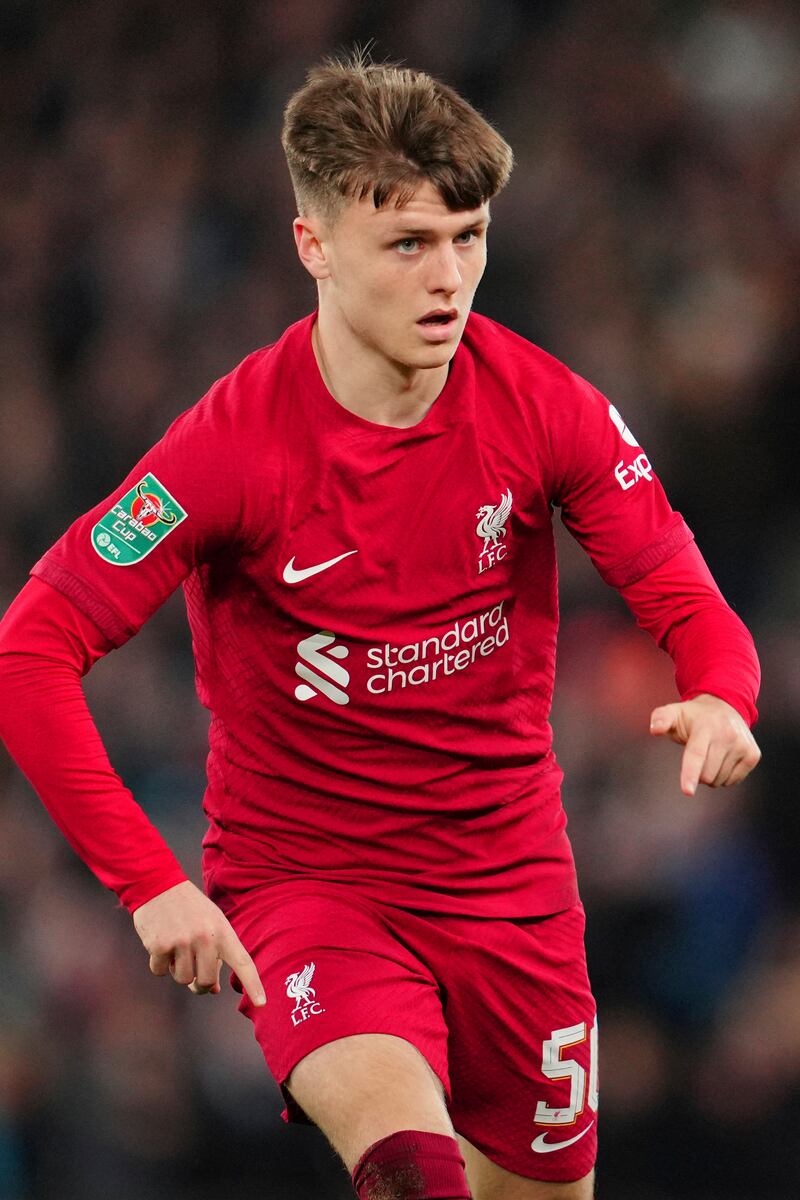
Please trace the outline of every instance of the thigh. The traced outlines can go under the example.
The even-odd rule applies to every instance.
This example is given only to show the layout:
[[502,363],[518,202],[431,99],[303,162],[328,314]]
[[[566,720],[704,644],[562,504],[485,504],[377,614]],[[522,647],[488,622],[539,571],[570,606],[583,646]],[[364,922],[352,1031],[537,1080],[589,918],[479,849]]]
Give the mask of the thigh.
[[323,1045],[300,1061],[286,1080],[288,1091],[308,1116],[323,1132],[351,1172],[365,1151],[377,1141],[401,1130],[412,1129],[455,1136],[447,1110],[442,1085],[422,1054],[408,1042],[393,1035],[363,1034],[345,1038]]
[[[285,1121],[315,1121],[327,1134],[332,1121],[327,1109],[342,1111],[359,1072],[368,1071],[372,1095],[381,1070],[371,1067],[373,1058],[387,1068],[389,1054],[401,1079],[412,1073],[442,1106],[441,1096],[449,1097],[447,1036],[438,984],[428,968],[387,928],[375,907],[332,885],[303,889],[294,884],[263,888],[217,900],[255,962],[267,994],[267,1004],[256,1010],[244,993],[238,1008],[250,1019],[268,1065],[286,1100]],[[316,1086],[326,1095],[325,1112],[313,1099]],[[360,1035],[381,1035],[365,1044]],[[323,1085],[317,1078],[321,1070],[328,1081]]]
[[579,1181],[591,1173],[596,1155],[597,1113],[597,1043],[595,1005],[588,982],[583,941],[584,917],[581,905],[566,912],[537,920],[473,922],[461,935],[471,943],[454,954],[446,982],[448,999],[445,1014],[450,1033],[449,1062],[452,1095],[450,1110],[455,1129],[494,1164],[515,1175],[544,1182],[563,1183]]

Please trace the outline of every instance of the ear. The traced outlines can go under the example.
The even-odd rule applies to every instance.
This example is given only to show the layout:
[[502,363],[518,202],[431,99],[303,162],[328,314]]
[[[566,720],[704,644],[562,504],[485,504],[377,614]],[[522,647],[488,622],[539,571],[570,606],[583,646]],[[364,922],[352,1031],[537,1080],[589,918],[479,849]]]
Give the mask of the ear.
[[323,240],[323,230],[320,221],[316,218],[308,216],[297,216],[293,223],[293,232],[298,255],[302,263],[311,276],[317,280],[327,278],[330,274],[330,270]]

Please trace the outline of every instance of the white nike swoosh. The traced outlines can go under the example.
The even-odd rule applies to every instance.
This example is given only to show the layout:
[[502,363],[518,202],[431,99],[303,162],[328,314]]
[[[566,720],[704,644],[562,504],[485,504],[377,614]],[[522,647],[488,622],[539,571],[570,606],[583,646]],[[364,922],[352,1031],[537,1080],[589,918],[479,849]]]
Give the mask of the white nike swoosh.
[[565,1148],[573,1144],[579,1140],[590,1130],[594,1123],[593,1119],[582,1132],[567,1140],[554,1143],[547,1142],[545,1133],[541,1134],[531,1143],[531,1147],[535,1152],[542,1153],[546,1153]]
[[295,560],[294,555],[283,569],[283,578],[285,582],[292,584],[300,582],[331,567],[345,558],[357,552],[357,550],[351,550],[331,559],[304,569],[295,569],[294,564]]

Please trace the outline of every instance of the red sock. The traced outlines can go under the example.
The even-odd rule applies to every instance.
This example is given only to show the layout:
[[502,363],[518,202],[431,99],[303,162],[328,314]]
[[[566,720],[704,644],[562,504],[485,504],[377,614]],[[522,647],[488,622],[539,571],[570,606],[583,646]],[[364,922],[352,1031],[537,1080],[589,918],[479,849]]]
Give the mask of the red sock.
[[359,1200],[470,1200],[463,1159],[456,1140],[450,1136],[415,1130],[403,1130],[383,1138],[368,1148],[355,1167],[352,1177]]

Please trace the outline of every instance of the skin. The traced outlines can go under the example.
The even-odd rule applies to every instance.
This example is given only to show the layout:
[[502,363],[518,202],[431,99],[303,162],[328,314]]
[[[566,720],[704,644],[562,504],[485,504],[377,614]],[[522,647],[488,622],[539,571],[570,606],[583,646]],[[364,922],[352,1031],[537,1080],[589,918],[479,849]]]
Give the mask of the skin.
[[419,1130],[457,1138],[465,1164],[471,1194],[475,1200],[592,1200],[594,1173],[570,1183],[545,1183],[521,1177],[498,1166],[454,1130],[447,1110],[442,1084],[420,1052],[402,1038],[379,1033],[342,1038],[317,1048],[298,1063],[288,1079],[289,1090],[309,1117],[321,1128],[351,1173],[367,1148],[383,1138],[402,1130]]
[[680,770],[680,787],[685,796],[694,796],[699,782],[711,787],[730,786],[743,780],[761,759],[761,752],[750,730],[736,709],[721,699],[709,694],[703,694],[691,700],[657,707],[651,714],[650,733],[654,736],[667,737],[684,747]]
[[[404,427],[420,422],[443,388],[486,263],[486,232],[490,218],[488,203],[467,212],[450,212],[430,183],[424,183],[402,209],[390,205],[377,211],[370,199],[349,203],[333,223],[310,215],[295,218],[294,235],[300,260],[318,284],[319,316],[313,334],[314,349],[326,387],[342,406],[375,423]],[[432,310],[457,308],[459,317],[446,343],[430,344],[422,334],[416,322]]]
[[[326,386],[338,403],[369,422],[407,428],[421,421],[442,390],[485,266],[489,205],[465,212],[450,212],[430,183],[423,183],[406,205],[375,210],[371,200],[349,202],[334,222],[309,214],[296,217],[293,228],[299,259],[318,284],[319,314],[312,336],[315,355]],[[322,1129],[350,1169],[373,1142],[398,1130],[412,1128],[454,1135],[439,1081],[418,1051],[400,1038],[371,1034],[342,1039],[319,1048],[300,1062],[290,1076],[289,1087],[303,1108]],[[197,995],[218,994],[221,963],[231,965],[255,1005],[266,1003],[256,967],[221,911],[192,884],[185,881],[147,902],[134,912],[134,925],[150,957],[151,972],[170,976]],[[761,759],[760,750],[740,714],[722,699],[706,694],[687,701],[662,705],[651,713],[650,733],[683,745],[679,783],[685,796],[693,796],[700,782],[716,788],[741,782]],[[459,1137],[475,1200],[591,1200],[593,1175],[572,1183],[546,1184],[509,1174]],[[432,310],[457,308],[458,318],[445,341],[432,343],[421,334],[417,321]]]
[[195,994],[220,994],[220,968],[224,962],[234,970],[254,1005],[261,1006],[266,1003],[266,997],[255,965],[221,910],[190,881],[183,881],[138,907],[133,914],[134,926],[149,955],[150,971],[157,976],[171,975],[175,982],[187,986]]

